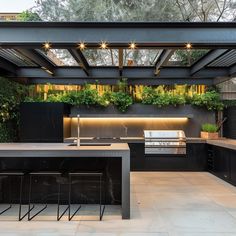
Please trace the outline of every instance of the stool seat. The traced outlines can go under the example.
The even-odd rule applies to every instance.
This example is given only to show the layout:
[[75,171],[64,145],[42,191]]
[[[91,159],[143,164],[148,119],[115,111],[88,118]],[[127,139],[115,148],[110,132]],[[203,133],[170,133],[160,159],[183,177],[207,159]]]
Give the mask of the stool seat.
[[101,172],[83,172],[77,171],[79,172],[76,171],[74,172],[69,172],[68,175],[71,176],[101,176],[104,174]]
[[1,171],[0,174],[0,176],[22,176],[25,174],[23,172],[13,171]]
[[49,175],[47,176],[52,175],[61,175],[61,173],[56,171],[38,171],[36,172],[30,172],[29,175],[46,175],[44,176]]

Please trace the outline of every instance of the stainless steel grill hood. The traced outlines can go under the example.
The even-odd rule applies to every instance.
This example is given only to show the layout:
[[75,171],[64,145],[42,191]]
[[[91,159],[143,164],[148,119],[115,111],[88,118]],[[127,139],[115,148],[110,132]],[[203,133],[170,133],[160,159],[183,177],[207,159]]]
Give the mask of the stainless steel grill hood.
[[186,138],[185,134],[183,130],[144,130],[145,144],[145,154],[154,154],[173,155],[186,155]]

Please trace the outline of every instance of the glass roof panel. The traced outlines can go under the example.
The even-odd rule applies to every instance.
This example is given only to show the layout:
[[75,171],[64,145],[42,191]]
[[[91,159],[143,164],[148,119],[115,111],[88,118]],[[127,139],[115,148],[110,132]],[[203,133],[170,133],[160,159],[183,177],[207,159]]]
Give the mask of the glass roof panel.
[[167,64],[167,66],[190,66],[200,59],[202,57],[207,53],[209,52],[209,49],[193,49],[189,50],[185,49],[180,49],[176,50],[169,60]]
[[77,62],[70,53],[67,49],[50,49],[46,51],[42,50],[37,50],[47,56],[52,62],[58,66],[79,66],[79,64]]
[[8,60],[14,64],[18,66],[28,66],[33,67],[37,66],[37,65],[26,57],[21,54],[15,50],[13,49],[0,49],[0,56]]
[[124,65],[127,66],[151,66],[155,65],[156,60],[161,53],[163,51],[159,49],[134,49],[136,50],[128,49],[124,49],[123,53],[124,61]]
[[90,66],[118,66],[118,50],[116,49],[86,49],[82,51]]

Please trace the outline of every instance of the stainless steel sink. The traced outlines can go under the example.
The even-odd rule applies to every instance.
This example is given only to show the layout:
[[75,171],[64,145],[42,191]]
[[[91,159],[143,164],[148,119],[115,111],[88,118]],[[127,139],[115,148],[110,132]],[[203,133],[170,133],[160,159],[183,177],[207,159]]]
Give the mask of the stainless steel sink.
[[[111,144],[103,143],[81,143],[80,146],[111,146]],[[67,146],[77,146],[77,143],[72,143]]]

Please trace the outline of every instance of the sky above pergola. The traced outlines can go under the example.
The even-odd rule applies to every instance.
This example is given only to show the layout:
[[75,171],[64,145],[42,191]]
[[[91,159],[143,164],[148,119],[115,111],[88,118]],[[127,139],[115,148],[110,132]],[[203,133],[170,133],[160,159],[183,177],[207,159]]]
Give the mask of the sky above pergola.
[[35,0],[4,0],[0,0],[0,12],[21,12],[25,10],[29,9],[35,5]]

